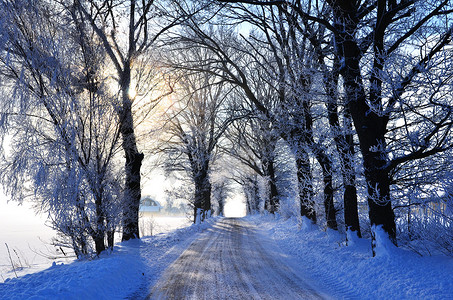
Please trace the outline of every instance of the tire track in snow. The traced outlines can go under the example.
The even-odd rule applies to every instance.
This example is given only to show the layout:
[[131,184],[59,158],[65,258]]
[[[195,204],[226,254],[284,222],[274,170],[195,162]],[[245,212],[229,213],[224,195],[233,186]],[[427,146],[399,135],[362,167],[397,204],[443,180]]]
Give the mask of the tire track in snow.
[[243,220],[230,218],[221,220],[190,245],[178,259],[169,267],[148,296],[147,299],[261,299],[323,299],[329,297],[316,291],[311,287],[289,266],[284,263],[275,252],[264,246],[253,226]]

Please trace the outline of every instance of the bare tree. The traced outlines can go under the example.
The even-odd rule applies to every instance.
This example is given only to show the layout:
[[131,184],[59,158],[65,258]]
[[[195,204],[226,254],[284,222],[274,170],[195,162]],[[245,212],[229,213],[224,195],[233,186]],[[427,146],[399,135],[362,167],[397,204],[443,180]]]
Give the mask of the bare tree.
[[[277,6],[282,9],[290,7],[303,23],[309,21],[322,25],[333,35],[334,53],[338,60],[347,109],[351,116],[358,136],[364,167],[368,193],[369,215],[372,226],[381,227],[388,233],[391,240],[396,244],[396,224],[391,202],[392,175],[399,165],[411,161],[418,161],[447,150],[452,147],[447,138],[450,126],[448,109],[444,111],[443,118],[438,119],[436,112],[429,117],[432,123],[424,133],[422,138],[425,142],[407,153],[400,155],[389,155],[387,134],[391,129],[389,121],[393,119],[404,119],[402,107],[412,99],[410,91],[419,77],[429,74],[435,78],[448,78],[449,74],[444,67],[438,68],[440,56],[444,58],[442,65],[446,65],[445,54],[451,40],[452,28],[447,25],[451,12],[451,5],[449,1],[436,1],[432,3],[425,3],[421,1],[328,1],[323,2],[305,1],[222,1],[221,2],[248,3],[260,6]],[[408,48],[413,49],[420,49],[419,55],[408,60],[397,60]],[[319,14],[319,7],[328,3],[331,14]],[[432,89],[428,94],[437,95],[436,89]],[[433,109],[439,103],[431,103]]]
[[257,175],[253,176],[250,176],[244,177],[240,183],[243,189],[244,194],[246,199],[246,211],[248,215],[251,215],[260,212],[260,202],[259,189]]
[[[439,1],[435,4],[426,6],[423,14],[414,13],[416,9],[421,9],[419,1],[384,1],[356,3],[347,3],[327,1],[333,10],[334,22],[330,29],[334,30],[337,53],[343,65],[340,69],[347,99],[347,106],[353,118],[360,142],[360,146],[363,157],[369,196],[368,200],[371,225],[382,225],[392,241],[396,244],[396,227],[390,198],[391,173],[394,168],[405,161],[425,158],[452,146],[437,137],[444,135],[443,129],[449,126],[449,115],[447,111],[443,118],[433,124],[424,137],[426,144],[403,156],[389,158],[386,138],[390,118],[398,111],[394,110],[402,103],[406,102],[408,89],[417,77],[435,70],[432,63],[451,40],[451,29],[441,25],[437,27],[442,33],[435,42],[425,48],[418,59],[411,63],[404,76],[395,76],[394,69],[396,50],[401,49],[409,43],[413,43],[415,37],[419,38],[422,31],[435,23],[438,16],[445,16],[449,10],[448,1]],[[362,40],[358,35],[358,28],[370,21],[372,25],[368,34],[364,34]],[[359,64],[369,46],[371,47],[372,63],[365,65]],[[390,72],[389,77],[397,82],[390,91],[385,81],[385,72]],[[369,66],[369,81],[367,86],[361,72]],[[391,27],[399,30],[389,31]],[[421,42],[426,45],[427,38]],[[375,20],[372,12],[376,13]],[[402,25],[407,29],[400,29]]]
[[234,191],[231,186],[229,179],[223,176],[219,176],[219,177],[212,180],[212,194],[213,202],[216,203],[217,210],[214,209],[217,216],[224,216],[224,210],[226,202],[228,198]]
[[[168,144],[164,151],[171,154],[170,159],[171,168],[187,170],[195,186],[193,206],[194,210],[194,223],[199,223],[210,214],[211,206],[211,195],[212,187],[210,179],[210,170],[215,157],[215,151],[218,143],[228,126],[233,120],[225,109],[225,104],[230,94],[224,83],[218,82],[215,77],[207,73],[193,73],[183,72],[181,78],[177,83],[181,97],[172,108],[172,116],[169,116],[170,132],[171,137]],[[202,63],[208,58],[204,51],[193,50],[188,53],[181,53],[181,59],[195,59]],[[180,63],[173,60],[172,65],[178,67]],[[182,161],[177,159],[181,157]]]
[[122,146],[126,157],[125,168],[126,173],[125,180],[125,203],[123,215],[123,240],[128,240],[134,238],[139,238],[138,212],[141,195],[141,167],[144,156],[138,149],[134,124],[133,106],[136,95],[135,87],[142,84],[136,81],[141,78],[133,78],[134,71],[140,66],[139,62],[140,56],[148,52],[163,32],[176,24],[179,20],[178,18],[165,22],[163,18],[158,18],[164,14],[160,7],[156,5],[154,0],[140,1],[133,0],[127,1],[85,0],[87,1],[77,0],[62,4],[69,10],[77,10],[82,15],[86,25],[91,27],[96,34],[114,68],[114,72],[119,88],[120,101],[117,110],[122,138]]
[[255,114],[251,113],[251,117],[246,119],[241,120],[232,124],[227,132],[226,137],[229,141],[229,145],[224,146],[226,153],[236,159],[248,168],[264,179],[267,183],[268,194],[268,199],[265,198],[264,209],[272,213],[277,212],[280,200],[277,185],[275,165],[275,150],[276,144],[280,136],[273,130],[269,121],[264,117],[254,116]]

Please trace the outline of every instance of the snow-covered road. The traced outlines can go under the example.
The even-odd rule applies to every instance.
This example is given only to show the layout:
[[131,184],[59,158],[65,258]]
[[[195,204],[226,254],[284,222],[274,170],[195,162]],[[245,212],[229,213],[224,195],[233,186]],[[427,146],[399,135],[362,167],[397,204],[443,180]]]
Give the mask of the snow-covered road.
[[169,267],[150,293],[147,299],[319,299],[330,298],[325,294],[316,290],[309,285],[296,270],[297,266],[291,266],[286,263],[286,259],[280,254],[275,244],[257,231],[253,225],[242,219],[224,218],[217,223],[190,245],[176,261]]

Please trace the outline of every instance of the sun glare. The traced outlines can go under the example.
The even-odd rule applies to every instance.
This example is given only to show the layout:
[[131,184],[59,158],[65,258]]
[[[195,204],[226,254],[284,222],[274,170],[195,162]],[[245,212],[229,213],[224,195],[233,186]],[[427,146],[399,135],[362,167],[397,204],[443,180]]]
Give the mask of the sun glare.
[[246,209],[244,199],[242,196],[238,195],[233,198],[228,199],[225,205],[224,212],[225,217],[244,217],[246,214]]
[[129,98],[131,99],[135,99],[136,95],[137,97],[137,92],[135,88],[134,87],[130,87],[128,91]]

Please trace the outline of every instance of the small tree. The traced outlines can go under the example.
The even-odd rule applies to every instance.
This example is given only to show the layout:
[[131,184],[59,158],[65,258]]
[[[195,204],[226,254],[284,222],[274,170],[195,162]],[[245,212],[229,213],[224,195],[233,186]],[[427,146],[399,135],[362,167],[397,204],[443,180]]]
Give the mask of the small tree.
[[220,177],[213,180],[212,187],[212,195],[213,201],[217,203],[217,210],[215,211],[216,215],[220,216],[224,216],[224,210],[227,198],[228,198],[233,191],[229,183],[228,179],[224,177]]
[[237,160],[243,165],[264,179],[266,182],[269,197],[265,201],[264,209],[273,214],[278,211],[280,199],[276,178],[276,157],[275,149],[279,136],[275,131],[266,117],[250,113],[250,117],[242,119],[237,122],[233,123],[227,132],[226,137],[229,141],[229,146],[225,147],[226,152],[232,157]]
[[[224,84],[215,81],[215,78],[208,74],[198,73],[183,73],[178,84],[181,88],[180,93],[182,97],[172,109],[172,114],[169,118],[170,145],[163,150],[170,154],[172,168],[187,170],[188,175],[193,181],[195,189],[194,194],[194,223],[199,223],[210,214],[211,206],[211,195],[212,187],[210,179],[210,170],[215,157],[215,148],[231,120],[225,113],[223,106],[229,95]],[[201,62],[203,58],[203,52],[195,52],[192,59],[197,59]],[[173,61],[174,66],[179,65]]]

